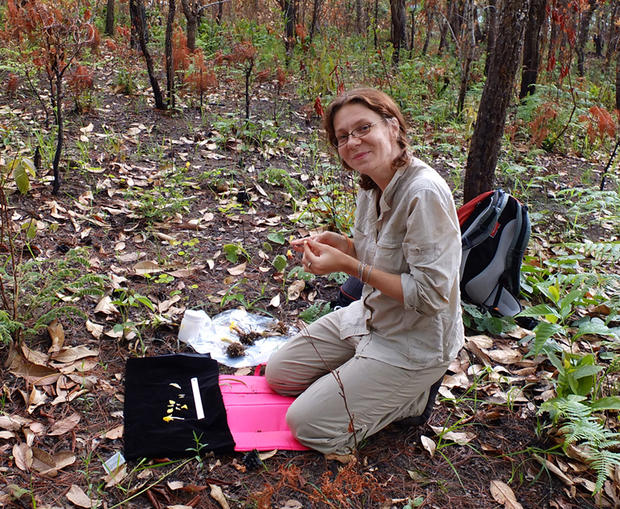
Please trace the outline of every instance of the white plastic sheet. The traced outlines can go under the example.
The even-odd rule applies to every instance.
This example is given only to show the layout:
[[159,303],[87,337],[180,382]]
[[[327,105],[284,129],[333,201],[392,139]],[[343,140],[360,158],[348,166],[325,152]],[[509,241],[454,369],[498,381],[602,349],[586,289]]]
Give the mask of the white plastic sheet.
[[[249,313],[244,309],[232,309],[214,316],[208,326],[203,327],[197,336],[186,341],[191,346],[199,353],[209,353],[212,358],[225,365],[236,368],[255,366],[259,364],[267,362],[272,353],[285,343],[297,331],[289,328],[288,335],[281,335],[275,332],[271,332],[277,323],[275,319],[257,314]],[[233,322],[238,328],[247,333],[252,332],[261,333],[268,331],[266,335],[257,339],[254,345],[245,347],[245,356],[231,358],[226,351],[231,341],[239,342],[239,336],[231,326]]]

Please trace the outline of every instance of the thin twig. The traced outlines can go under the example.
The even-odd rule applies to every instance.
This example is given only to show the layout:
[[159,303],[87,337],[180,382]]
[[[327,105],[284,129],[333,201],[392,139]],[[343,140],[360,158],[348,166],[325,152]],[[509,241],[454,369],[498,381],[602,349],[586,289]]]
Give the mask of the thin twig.
[[[354,442],[355,455],[357,455],[359,450],[356,432],[355,433],[354,417],[349,408],[344,388],[344,386],[337,370],[330,367],[321,354],[309,335],[304,334],[304,337],[308,340],[320,359],[335,379],[340,389],[340,395],[343,399],[344,406],[348,417]],[[305,324],[302,324],[300,333],[304,333],[304,329],[306,329]]]

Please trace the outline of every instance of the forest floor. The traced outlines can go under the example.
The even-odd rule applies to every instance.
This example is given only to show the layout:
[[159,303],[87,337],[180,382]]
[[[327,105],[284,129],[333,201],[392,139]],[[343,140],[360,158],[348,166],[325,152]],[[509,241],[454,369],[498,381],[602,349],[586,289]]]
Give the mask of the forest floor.
[[[298,322],[300,312],[319,301],[330,302],[337,297],[338,283],[325,277],[297,283],[298,278],[284,276],[299,260],[287,258],[288,238],[304,236],[319,223],[337,222],[336,213],[347,210],[346,203],[336,210],[333,179],[352,187],[351,177],[330,164],[326,148],[314,149],[318,120],[286,93],[281,96],[278,126],[255,121],[251,132],[240,133],[242,99],[234,90],[210,96],[206,114],[188,106],[175,113],[159,112],[152,107],[148,88],[127,96],[115,91],[114,61],[109,60],[97,79],[98,103],[90,112],[69,115],[60,194],[52,196],[50,175],[41,173],[26,196],[10,195],[10,216],[17,225],[34,218],[39,232],[29,245],[51,279],[58,261],[73,248],[88,248],[89,273],[107,275],[106,297],[82,297],[75,303],[89,319],[62,319],[64,346],[53,332],[30,337],[22,351],[1,350],[3,365],[0,449],[0,505],[7,507],[118,507],[220,507],[219,490],[230,507],[374,507],[493,508],[498,507],[577,508],[618,506],[618,485],[608,482],[602,494],[592,497],[594,474],[582,463],[563,455],[536,409],[549,395],[551,366],[541,358],[525,358],[528,349],[518,342],[528,332],[522,329],[491,338],[469,330],[467,344],[451,367],[429,423],[414,431],[392,425],[363,443],[357,462],[344,466],[317,453],[280,451],[257,465],[240,452],[148,468],[131,461],[116,479],[107,478],[101,463],[122,448],[124,373],[127,358],[192,351],[177,340],[178,326],[186,308],[202,308],[211,316],[240,305],[253,312],[267,311],[290,327]],[[14,98],[0,96],[0,125],[17,140],[43,119],[39,103],[22,87]],[[576,157],[548,156],[543,166],[562,179],[548,182],[549,188],[571,187],[586,172],[591,176],[599,167]],[[416,155],[437,168],[453,188],[461,168],[443,154],[425,153]],[[270,118],[274,104],[266,85],[253,103],[253,118]],[[530,250],[542,249],[553,237],[542,223],[535,225]],[[271,261],[280,253],[290,265],[278,273]],[[236,243],[237,261],[228,260],[223,246]],[[539,203],[528,203],[532,211],[549,208],[543,191]],[[42,371],[55,382],[32,384]],[[248,373],[222,366],[222,372]],[[61,359],[52,352],[59,349],[67,354]],[[146,297],[153,310],[135,297]]]

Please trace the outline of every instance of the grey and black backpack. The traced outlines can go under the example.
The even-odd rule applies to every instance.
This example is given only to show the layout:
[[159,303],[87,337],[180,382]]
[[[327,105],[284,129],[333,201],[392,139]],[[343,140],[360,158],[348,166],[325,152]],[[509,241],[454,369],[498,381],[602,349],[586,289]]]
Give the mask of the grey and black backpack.
[[519,301],[521,263],[530,237],[531,227],[527,207],[503,190],[499,189],[481,194],[458,209],[458,214],[462,238],[462,259],[460,273],[460,281],[461,295],[463,300],[480,306],[494,313],[505,316],[514,316],[523,309]]

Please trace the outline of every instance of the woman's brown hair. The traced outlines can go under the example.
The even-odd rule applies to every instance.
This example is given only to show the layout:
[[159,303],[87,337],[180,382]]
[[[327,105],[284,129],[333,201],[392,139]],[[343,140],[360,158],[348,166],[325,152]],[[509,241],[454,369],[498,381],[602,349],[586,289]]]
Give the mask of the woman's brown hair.
[[[356,88],[339,95],[328,106],[323,119],[323,124],[329,141],[332,146],[336,146],[336,136],[334,128],[334,118],[337,112],[344,106],[348,104],[360,104],[377,113],[385,119],[393,118],[397,120],[399,127],[397,142],[401,150],[400,155],[396,157],[392,163],[392,170],[395,171],[399,168],[409,163],[409,157],[407,152],[408,142],[406,131],[407,125],[400,110],[392,98],[380,90],[369,88]],[[372,189],[378,187],[374,181],[366,175],[361,175],[360,186],[364,189]],[[347,169],[352,170],[343,160],[342,165]]]

